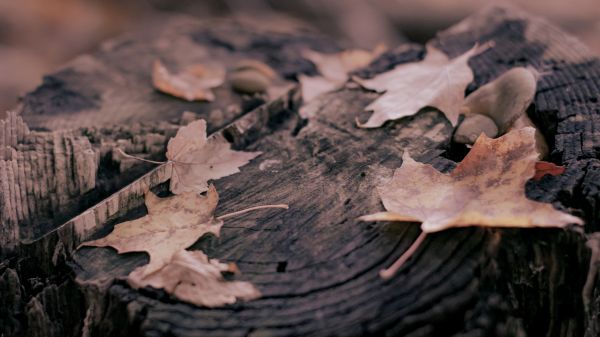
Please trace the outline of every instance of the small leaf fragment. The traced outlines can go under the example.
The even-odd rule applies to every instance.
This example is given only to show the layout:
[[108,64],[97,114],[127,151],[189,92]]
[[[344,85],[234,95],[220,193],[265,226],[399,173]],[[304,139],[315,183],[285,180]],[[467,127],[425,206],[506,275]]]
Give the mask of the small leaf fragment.
[[564,166],[559,166],[553,163],[544,161],[539,161],[535,163],[535,174],[532,180],[538,181],[542,179],[546,175],[558,176],[564,173],[566,169]]
[[166,156],[173,166],[173,172],[170,183],[170,189],[172,193],[177,194],[192,192],[205,192],[208,187],[207,180],[217,179],[240,172],[239,167],[245,165],[251,160],[261,154],[261,152],[248,152],[231,150],[231,144],[219,134],[207,138],[205,120],[197,120],[179,129],[175,137],[170,140],[167,146]]
[[212,101],[215,97],[211,89],[222,85],[225,79],[225,69],[221,66],[217,65],[207,66],[200,64],[196,64],[186,68],[182,72],[174,74],[170,72],[160,60],[155,60],[153,65],[152,78],[154,87],[161,92],[190,101]]
[[206,307],[217,307],[227,304],[234,304],[237,299],[250,300],[258,298],[261,294],[250,282],[225,280],[222,275],[223,271],[240,273],[235,264],[221,263],[215,259],[209,259],[202,251],[192,251],[180,250],[174,254],[170,262],[159,270],[147,275],[134,271],[128,276],[128,283],[134,288],[139,288],[149,286],[159,289],[163,289],[183,301]]

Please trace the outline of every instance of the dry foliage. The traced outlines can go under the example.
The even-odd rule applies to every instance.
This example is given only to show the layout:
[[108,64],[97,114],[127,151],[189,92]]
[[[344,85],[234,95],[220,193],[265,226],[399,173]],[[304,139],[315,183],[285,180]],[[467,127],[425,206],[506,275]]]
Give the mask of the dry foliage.
[[156,60],[153,65],[152,78],[154,87],[158,90],[164,93],[190,101],[211,101],[215,98],[213,93],[210,89],[222,85],[225,79],[225,69],[217,65],[207,66],[200,64],[196,64],[186,68],[182,72],[174,74],[169,71],[160,60]]
[[416,162],[407,153],[403,157],[403,165],[395,171],[390,183],[377,188],[387,212],[365,216],[362,220],[422,221],[421,229],[425,232],[435,232],[454,227],[477,226],[512,227],[563,227],[569,224],[582,224],[581,219],[557,210],[550,204],[530,200],[525,195],[525,183],[535,175],[538,156],[535,146],[535,129],[529,128],[512,131],[497,139],[480,136],[468,154],[450,174],[441,173],[430,165]]
[[207,180],[216,179],[240,172],[239,167],[244,165],[261,153],[259,152],[247,152],[231,150],[230,143],[220,135],[214,135],[207,139],[206,124],[205,120],[198,120],[180,128],[175,137],[168,142],[166,156],[173,166],[173,171],[170,183],[170,189],[172,193],[177,194],[189,192],[203,192],[207,190]]
[[[312,77],[300,74],[298,78],[302,88],[303,103],[307,103],[320,94],[330,91],[341,85],[348,79],[348,75],[353,71],[366,66],[386,50],[385,46],[379,45],[372,51],[353,49],[331,54],[324,54],[309,50],[303,52],[303,57],[314,63],[321,75]],[[299,111],[303,117],[309,117],[303,115],[303,110]]]
[[145,203],[149,214],[138,219],[117,224],[111,233],[104,238],[83,243],[82,246],[106,247],[111,246],[120,253],[133,252],[147,252],[150,256],[150,263],[137,268],[128,275],[127,281],[134,288],[149,286],[162,289],[182,300],[201,306],[214,307],[233,303],[238,299],[248,300],[258,298],[261,294],[251,283],[238,281],[228,281],[223,278],[222,272],[238,272],[237,267],[233,264],[223,264],[214,259],[209,260],[205,254],[199,251],[189,251],[185,250],[205,234],[210,233],[218,236],[223,223],[222,219],[257,209],[270,208],[283,208],[287,209],[287,205],[268,205],[254,207],[215,218],[214,212],[218,203],[218,193],[212,184],[205,197],[195,193],[188,193],[164,198],[160,198],[148,191],[145,196]]
[[365,221],[388,221],[421,222],[422,233],[412,246],[388,269],[381,271],[381,277],[390,278],[415,251],[428,233],[439,231],[455,227],[478,226],[503,227],[564,227],[570,224],[583,224],[581,219],[555,209],[551,204],[543,203],[528,199],[525,194],[525,183],[535,176],[539,153],[536,148],[535,128],[527,127],[519,130],[512,131],[497,139],[491,139],[483,135],[478,138],[469,153],[450,174],[441,173],[430,165],[416,162],[405,152],[402,166],[394,172],[393,178],[386,184],[377,188],[386,211],[361,217]]
[[357,122],[357,126],[365,128],[374,128],[382,126],[385,122],[413,115],[423,108],[428,107],[434,107],[443,112],[452,124],[456,125],[464,99],[465,88],[473,79],[473,73],[467,63],[470,58],[489,48],[489,44],[481,46],[476,46],[458,57],[451,59],[441,51],[431,45],[427,45],[427,53],[423,61],[398,65],[394,69],[367,80],[356,79],[363,87],[384,93],[380,97],[366,107],[365,110],[374,111],[366,123]]
[[250,282],[238,281],[228,281],[223,278],[222,273],[236,271],[235,265],[221,263],[215,259],[209,259],[202,251],[191,251],[181,250],[174,254],[170,262],[161,269],[144,277],[139,274],[131,274],[128,279],[128,283],[134,288],[150,286],[159,289],[163,289],[181,300],[200,306],[211,307],[217,307],[227,304],[234,304],[237,299],[250,300],[260,297],[260,293]]
[[134,270],[129,276],[137,278],[142,278],[159,270],[173,259],[174,254],[190,246],[206,233],[212,233],[218,236],[223,222],[214,218],[213,214],[218,202],[218,194],[215,188],[211,185],[205,197],[196,193],[188,193],[164,198],[160,198],[148,190],[145,195],[145,202],[148,212],[147,216],[117,224],[109,235],[100,239],[86,242],[81,245],[100,247],[110,246],[116,249],[118,253],[135,252],[147,252],[150,256],[149,263]]

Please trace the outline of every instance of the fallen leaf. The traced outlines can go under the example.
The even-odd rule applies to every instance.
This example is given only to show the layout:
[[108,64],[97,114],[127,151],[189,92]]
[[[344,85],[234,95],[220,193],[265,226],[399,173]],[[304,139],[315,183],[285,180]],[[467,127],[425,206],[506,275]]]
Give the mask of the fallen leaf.
[[[299,75],[298,77],[302,90],[303,103],[307,103],[319,95],[332,90],[341,85],[348,79],[349,74],[353,71],[366,66],[383,53],[387,48],[383,45],[378,45],[373,51],[359,50],[348,50],[331,54],[324,54],[310,50],[303,51],[302,56],[315,64],[321,76],[313,76]],[[310,117],[304,115],[304,111],[301,108],[300,115],[305,118]]]
[[213,214],[218,202],[218,194],[215,187],[211,184],[205,197],[197,193],[189,193],[163,198],[158,197],[149,190],[145,195],[145,202],[148,212],[147,216],[117,224],[109,235],[101,239],[85,242],[81,246],[105,247],[110,246],[116,249],[118,253],[135,252],[147,252],[150,256],[149,264],[139,267],[133,271],[137,277],[144,277],[157,271],[162,268],[173,259],[174,254],[190,246],[206,233],[212,233],[218,236],[223,222],[214,218]]
[[173,166],[173,172],[170,183],[171,193],[178,194],[189,192],[205,192],[208,187],[207,181],[211,179],[217,179],[240,172],[239,167],[245,165],[251,160],[261,154],[261,152],[247,152],[231,150],[230,143],[219,134],[207,138],[206,129],[206,122],[202,120],[197,120],[179,129],[175,137],[170,140],[167,146],[166,156]]
[[565,172],[565,166],[559,166],[553,163],[544,161],[539,161],[535,163],[535,172],[533,180],[538,181],[542,179],[546,175],[558,176]]
[[320,74],[327,79],[338,82],[342,82],[348,79],[348,73],[366,66],[377,57],[383,53],[387,48],[383,45],[379,45],[372,51],[356,49],[342,51],[337,53],[325,54],[310,50],[303,51],[302,56],[315,64]]
[[427,233],[439,231],[454,227],[477,226],[510,227],[563,227],[569,224],[582,224],[581,219],[555,209],[552,205],[528,199],[525,195],[525,183],[535,175],[535,165],[538,159],[538,153],[535,147],[535,128],[529,127],[513,131],[497,139],[490,139],[483,135],[479,137],[468,154],[450,174],[441,173],[430,165],[414,161],[408,153],[404,153],[402,166],[394,172],[393,178],[385,185],[378,188],[383,204],[387,211],[362,217],[363,220],[372,221],[385,220],[422,222],[421,229]]
[[321,76],[313,76],[313,77],[300,74],[298,78],[302,88],[303,103],[309,103],[316,97],[323,93],[330,91],[336,88],[340,83],[333,81]]
[[473,73],[467,62],[471,57],[480,53],[489,48],[490,44],[474,47],[460,56],[450,60],[447,55],[428,43],[425,59],[419,62],[402,64],[389,71],[367,80],[355,79],[363,87],[383,93],[380,97],[366,107],[366,111],[374,111],[366,123],[360,123],[357,119],[357,126],[364,128],[374,128],[382,126],[385,122],[413,115],[423,108],[428,107],[436,108],[444,113],[452,125],[456,125],[464,99],[465,90],[468,84],[473,81]]
[[530,127],[512,131],[496,139],[491,139],[482,134],[476,141],[470,151],[450,174],[441,173],[430,165],[414,161],[408,153],[404,153],[402,166],[394,172],[392,179],[384,185],[377,188],[386,211],[360,217],[364,221],[388,221],[421,222],[422,233],[406,252],[390,267],[379,273],[384,278],[390,278],[415,251],[427,234],[455,227],[479,226],[500,227],[564,227],[570,224],[583,224],[581,219],[555,209],[551,204],[534,201],[527,198],[525,194],[525,184],[530,178],[534,177],[539,154],[536,148],[535,135],[536,130]]
[[137,288],[149,286],[159,289],[163,289],[179,299],[199,306],[214,307],[235,303],[237,299],[250,300],[258,298],[261,294],[250,282],[225,280],[222,275],[223,272],[237,271],[237,267],[233,264],[220,263],[217,259],[209,259],[202,251],[190,251],[182,250],[175,253],[169,263],[159,270],[146,276],[134,272],[129,275],[128,282],[133,288]]
[[225,69],[217,65],[207,66],[199,64],[193,65],[183,70],[182,72],[174,74],[169,71],[160,60],[155,60],[153,65],[152,78],[154,87],[159,91],[190,101],[210,101],[214,100],[214,95],[210,89],[220,86],[224,82],[225,76]]

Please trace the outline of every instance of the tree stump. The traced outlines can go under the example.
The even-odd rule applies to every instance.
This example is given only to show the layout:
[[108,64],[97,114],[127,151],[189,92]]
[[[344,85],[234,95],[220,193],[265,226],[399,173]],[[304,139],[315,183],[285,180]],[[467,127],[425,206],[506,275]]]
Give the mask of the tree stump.
[[[315,67],[299,55],[303,47],[323,51],[338,50],[331,41],[305,32],[266,32],[228,22],[203,24],[179,17],[152,31],[108,41],[97,53],[81,57],[44,80],[0,126],[4,151],[0,168],[2,224],[0,241],[4,258],[0,266],[0,332],[8,336],[301,336],[600,336],[600,282],[596,266],[600,249],[597,245],[600,160],[600,118],[600,62],[574,40],[543,21],[507,8],[492,7],[439,34],[432,42],[452,57],[479,43],[494,40],[494,47],[468,61],[475,74],[469,93],[513,66],[532,66],[542,72],[530,117],[543,132],[551,149],[550,160],[567,168],[564,174],[528,182],[527,196],[585,218],[585,230],[460,228],[431,235],[395,277],[384,281],[377,273],[403,253],[419,234],[419,226],[395,223],[362,223],[356,218],[383,208],[374,187],[400,165],[403,151],[446,172],[453,169],[461,154],[451,143],[453,128],[440,112],[430,109],[372,130],[356,129],[354,119],[365,115],[364,107],[379,95],[352,84],[319,97],[307,121],[296,113],[301,102],[297,87],[275,99],[235,95],[227,84],[219,89],[214,103],[189,103],[154,92],[150,84],[150,64],[157,56],[175,65],[217,57],[230,67],[242,58],[255,58],[270,64],[284,78],[316,73]],[[242,273],[239,278],[256,284],[263,297],[211,310],[184,303],[155,288],[131,289],[122,278],[149,259],[145,253],[117,254],[113,248],[76,248],[81,242],[106,235],[116,223],[145,215],[142,187],[149,186],[159,194],[167,195],[169,171],[163,166],[125,162],[113,157],[112,148],[119,143],[136,156],[164,159],[164,144],[182,122],[196,118],[205,118],[212,132],[219,132],[238,149],[264,152],[238,173],[215,181],[220,197],[217,215],[258,204],[289,203],[289,211],[264,211],[226,221],[219,238],[207,235],[193,245],[212,258],[237,264]],[[400,64],[423,58],[424,47],[406,43],[386,53],[356,74],[368,78]]]

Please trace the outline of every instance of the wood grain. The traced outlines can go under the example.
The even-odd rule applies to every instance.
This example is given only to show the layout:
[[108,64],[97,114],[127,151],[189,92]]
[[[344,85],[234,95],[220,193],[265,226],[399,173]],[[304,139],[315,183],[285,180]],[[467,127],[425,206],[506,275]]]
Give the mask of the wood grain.
[[[511,9],[492,7],[441,33],[433,42],[450,55],[458,55],[477,42],[494,41],[496,47],[468,61],[476,77],[467,92],[471,92],[513,66],[529,65],[547,73],[540,78],[534,106],[529,113],[545,135],[551,148],[550,160],[568,168],[562,176],[548,176],[527,185],[527,196],[583,217],[587,221],[584,230],[488,230],[473,228],[451,230],[431,235],[396,277],[384,282],[377,272],[394,261],[419,234],[418,224],[382,223],[373,224],[357,222],[356,217],[383,209],[374,187],[400,165],[402,153],[408,150],[418,161],[429,162],[442,171],[451,170],[464,152],[450,143],[452,128],[440,112],[425,109],[413,117],[386,124],[382,129],[365,130],[354,127],[355,116],[365,117],[364,107],[378,95],[351,84],[324,96],[313,106],[315,118],[305,121],[297,117],[297,93],[254,109],[221,131],[237,148],[265,152],[238,173],[215,182],[221,196],[217,215],[264,203],[289,203],[289,211],[269,210],[226,220],[220,237],[202,237],[194,246],[213,258],[236,263],[242,272],[241,279],[253,282],[264,296],[260,299],[216,309],[200,308],[177,301],[161,291],[150,289],[132,290],[121,278],[148,259],[144,253],[118,254],[111,248],[74,248],[80,240],[105,234],[118,222],[145,215],[139,193],[133,193],[123,211],[95,217],[89,231],[77,231],[80,226],[62,227],[20,247],[21,257],[0,265],[0,295],[14,294],[3,308],[14,308],[18,314],[5,318],[6,330],[16,335],[26,332],[24,322],[44,322],[52,318],[60,328],[46,329],[45,335],[130,336],[522,336],[598,336],[599,284],[592,285],[586,313],[582,294],[591,258],[586,236],[598,231],[598,138],[595,134],[599,106],[600,64],[572,40],[544,22]],[[254,43],[229,37],[233,29],[210,33],[203,31],[192,36],[195,41],[209,41],[230,52],[264,56],[270,38],[256,32]],[[357,74],[367,77],[391,69],[394,65],[423,58],[423,47],[405,44],[387,53]],[[291,62],[272,61],[281,74],[315,71],[291,56],[279,56]],[[56,315],[56,304],[68,297],[72,300],[68,314]],[[149,182],[155,192],[167,194],[165,178]],[[41,125],[47,116],[37,118],[31,104],[23,117]],[[39,286],[29,281],[35,275],[44,279]],[[42,93],[33,92],[30,99],[42,99]],[[210,123],[213,115],[197,112]],[[71,113],[87,114],[89,107]],[[62,90],[49,88],[46,95]],[[79,116],[72,125],[81,127]],[[226,126],[217,119],[215,128]],[[105,52],[108,59],[117,49]]]

